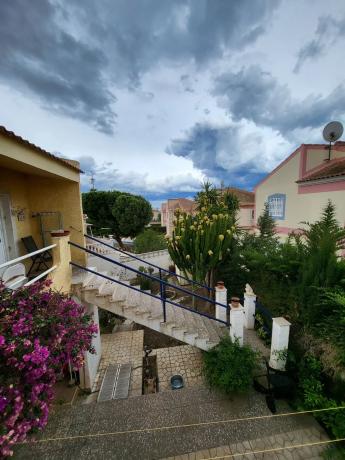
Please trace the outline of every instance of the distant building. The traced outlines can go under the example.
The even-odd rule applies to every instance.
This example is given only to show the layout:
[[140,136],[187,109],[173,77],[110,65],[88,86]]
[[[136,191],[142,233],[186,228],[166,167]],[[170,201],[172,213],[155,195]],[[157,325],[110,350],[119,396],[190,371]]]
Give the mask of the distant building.
[[155,224],[159,223],[160,225],[161,219],[161,213],[159,209],[155,208],[156,209],[152,209],[153,216],[151,222],[149,223],[154,224]]
[[238,222],[239,227],[250,230],[253,229],[254,224],[255,196],[254,192],[249,191],[234,187],[228,187],[221,190],[222,194],[226,192],[234,194],[238,198],[239,202],[240,208],[239,212],[237,216]]
[[345,142],[336,142],[332,148],[331,155],[329,160],[328,145],[320,144],[302,144],[255,187],[255,217],[256,221],[264,208],[264,203],[268,202],[270,213],[276,222],[278,235],[284,236],[301,227],[301,222],[305,221],[314,222],[320,218],[320,214],[330,199],[336,207],[336,216],[340,225],[345,225]]
[[197,205],[195,201],[184,198],[178,198],[174,199],[170,199],[166,202],[161,204],[161,225],[166,228],[166,234],[171,236],[174,227],[173,223],[175,210],[179,209],[188,214],[194,214],[196,210]]
[[[238,223],[240,227],[248,230],[253,228],[254,220],[255,197],[254,192],[248,191],[233,187],[231,187],[218,191],[222,193],[230,192],[237,196],[240,204],[240,209],[238,215]],[[183,198],[178,198],[176,199],[170,199],[165,203],[162,204],[161,211],[161,222],[162,226],[166,227],[166,231],[167,235],[171,236],[174,227],[173,223],[175,210],[178,209],[188,214],[193,214],[196,212],[197,204],[195,201]]]

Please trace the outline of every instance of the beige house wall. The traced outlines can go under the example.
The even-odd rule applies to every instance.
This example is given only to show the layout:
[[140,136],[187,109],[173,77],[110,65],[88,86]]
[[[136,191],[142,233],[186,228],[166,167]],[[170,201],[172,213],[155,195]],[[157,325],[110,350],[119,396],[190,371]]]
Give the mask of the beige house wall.
[[254,209],[254,205],[251,207],[241,207],[238,213],[237,212],[238,225],[241,227],[252,227],[253,225],[254,220],[252,216],[252,213]]
[[[306,170],[308,171],[313,168],[322,164],[323,164],[324,160],[328,159],[329,153],[328,148],[326,149],[315,149],[312,148],[307,150],[306,166]],[[333,147],[331,151],[331,159],[341,158],[344,157],[344,151],[337,150]]]
[[[345,190],[308,193],[298,193],[298,184],[295,182],[299,179],[300,169],[300,163],[302,148],[300,148],[295,156],[288,161],[256,188],[255,197],[255,208],[256,220],[262,212],[264,208],[264,204],[270,195],[280,193],[286,195],[285,212],[285,219],[281,220],[276,220],[276,225],[281,228],[281,233],[287,234],[289,229],[304,228],[300,223],[305,221],[314,222],[319,219],[322,211],[329,199],[336,207],[336,216],[338,221],[341,225],[345,225]],[[306,171],[323,163],[323,159],[328,158],[328,151],[322,148],[318,149],[312,148],[307,150],[306,155]],[[337,158],[344,157],[345,151],[332,151],[332,158]]]
[[281,193],[286,195],[285,220],[276,220],[277,226],[290,227],[298,227],[298,223],[306,218],[301,217],[300,207],[298,202],[300,195],[298,195],[298,184],[294,181],[298,180],[300,156],[300,150],[298,153],[265,181],[257,187],[255,194],[255,204],[256,220],[262,212],[264,208],[264,205],[270,195],[277,193]]

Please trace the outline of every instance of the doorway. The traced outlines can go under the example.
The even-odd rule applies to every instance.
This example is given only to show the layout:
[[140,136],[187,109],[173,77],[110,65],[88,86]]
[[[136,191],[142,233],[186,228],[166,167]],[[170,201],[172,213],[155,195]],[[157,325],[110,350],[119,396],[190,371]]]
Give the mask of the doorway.
[[11,213],[10,200],[9,196],[4,194],[0,194],[0,264],[1,264],[11,259],[16,257],[16,254],[14,238],[14,231],[12,221]]

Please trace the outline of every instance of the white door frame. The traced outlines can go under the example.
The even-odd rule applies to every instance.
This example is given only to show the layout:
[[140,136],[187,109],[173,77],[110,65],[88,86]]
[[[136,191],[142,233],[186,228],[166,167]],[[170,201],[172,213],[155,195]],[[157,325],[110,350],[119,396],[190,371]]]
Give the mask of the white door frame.
[[0,223],[1,227],[0,232],[4,241],[4,252],[6,260],[8,260],[16,258],[18,254],[16,244],[17,239],[16,236],[16,228],[11,211],[11,203],[9,194],[0,193]]

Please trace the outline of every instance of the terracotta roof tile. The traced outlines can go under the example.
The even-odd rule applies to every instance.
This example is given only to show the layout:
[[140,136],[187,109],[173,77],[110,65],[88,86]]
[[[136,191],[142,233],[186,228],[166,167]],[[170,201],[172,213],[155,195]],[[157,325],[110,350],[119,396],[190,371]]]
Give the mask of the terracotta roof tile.
[[319,169],[305,176],[301,179],[295,182],[299,183],[318,180],[323,179],[337,177],[345,176],[345,158],[340,159],[332,160],[326,163]]
[[61,163],[70,168],[82,173],[82,172],[74,160],[69,160],[58,157],[47,151],[39,147],[11,131],[7,130],[5,127],[0,125],[0,134],[2,134],[6,137],[14,140],[19,143],[36,151],[46,156],[48,156],[54,160]]
[[238,188],[234,187],[228,187],[222,191],[225,192],[233,193],[239,200],[241,205],[242,204],[254,204],[255,202],[255,193],[253,192]]

